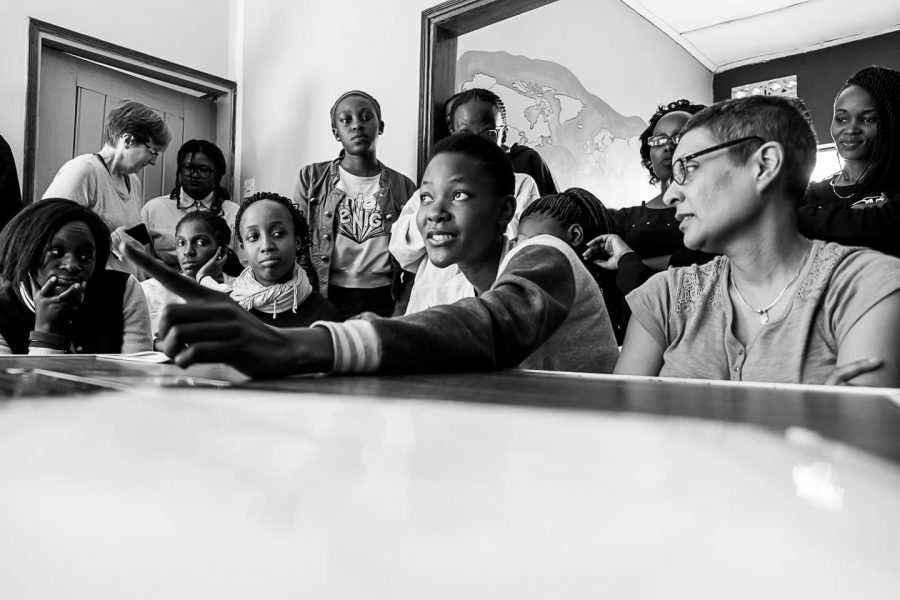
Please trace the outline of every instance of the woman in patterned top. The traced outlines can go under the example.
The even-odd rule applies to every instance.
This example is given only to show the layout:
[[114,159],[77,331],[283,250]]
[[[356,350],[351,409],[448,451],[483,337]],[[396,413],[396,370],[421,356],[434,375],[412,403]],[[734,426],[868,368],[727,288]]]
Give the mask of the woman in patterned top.
[[821,384],[847,382],[880,386],[900,386],[900,260],[873,251],[806,239],[797,229],[796,205],[806,188],[815,161],[816,141],[809,122],[795,101],[775,97],[756,96],[719,103],[697,114],[686,124],[673,157],[673,182],[665,194],[665,202],[674,208],[687,248],[723,254],[707,264],[676,268],[657,274],[627,297],[633,313],[616,372],[626,374],[655,375],[696,378]]

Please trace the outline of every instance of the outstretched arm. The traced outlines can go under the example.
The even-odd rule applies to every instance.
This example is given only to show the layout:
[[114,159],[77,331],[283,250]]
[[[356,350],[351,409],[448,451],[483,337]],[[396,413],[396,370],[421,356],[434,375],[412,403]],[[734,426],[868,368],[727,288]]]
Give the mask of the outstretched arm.
[[[570,262],[558,249],[537,244],[517,251],[492,289],[481,296],[398,319],[373,319],[371,323],[357,321],[307,329],[271,329],[219,293],[207,289],[130,247],[123,249],[129,259],[151,272],[162,284],[188,302],[167,307],[160,321],[160,348],[182,367],[198,362],[224,362],[253,377],[274,377],[307,372],[353,369],[415,372],[449,370],[484,370],[516,366],[538,348],[566,319],[575,297],[575,284]],[[367,354],[362,359],[352,356],[356,351]]]
[[436,306],[424,311],[396,319],[372,319],[372,324],[381,350],[380,371],[405,372],[488,370],[515,367],[536,350],[556,331],[569,314],[575,298],[575,279],[571,265],[562,252],[549,246],[535,244],[518,248],[490,290],[476,298],[468,298],[450,305]]

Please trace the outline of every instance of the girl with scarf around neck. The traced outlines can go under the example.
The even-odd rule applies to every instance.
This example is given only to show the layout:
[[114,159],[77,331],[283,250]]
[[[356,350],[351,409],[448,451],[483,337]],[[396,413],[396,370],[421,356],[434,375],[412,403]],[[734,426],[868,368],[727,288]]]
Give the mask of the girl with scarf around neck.
[[[155,254],[165,263],[174,268],[179,268],[174,232],[178,222],[189,213],[200,210],[207,210],[222,217],[233,232],[238,204],[230,200],[230,193],[219,184],[226,171],[226,162],[223,152],[210,141],[193,139],[184,143],[178,150],[175,184],[169,196],[160,196],[147,202],[140,211],[141,221],[146,225],[151,237]],[[228,242],[233,250],[237,251],[237,241],[233,238]]]
[[339,321],[339,315],[334,306],[318,294],[311,283],[308,236],[306,222],[289,199],[274,193],[259,192],[243,202],[236,215],[235,224],[240,246],[244,251],[249,265],[229,286],[215,281],[210,277],[201,277],[201,283],[207,287],[227,292],[234,301],[269,325],[280,328],[305,327],[316,321]]

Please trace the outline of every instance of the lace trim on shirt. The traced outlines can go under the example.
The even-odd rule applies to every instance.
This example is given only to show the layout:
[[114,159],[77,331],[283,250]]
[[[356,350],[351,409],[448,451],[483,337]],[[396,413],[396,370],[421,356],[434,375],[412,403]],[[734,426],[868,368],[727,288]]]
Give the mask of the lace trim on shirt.
[[835,244],[830,244],[814,241],[818,248],[816,248],[812,266],[809,272],[802,282],[796,294],[798,299],[803,300],[819,297],[828,283],[836,265],[840,262],[847,253],[848,248]]
[[718,258],[700,266],[694,266],[684,269],[681,284],[675,306],[675,313],[684,313],[693,310],[698,302],[706,298],[706,306],[710,307],[722,302],[721,290],[718,284],[724,267],[724,259]]

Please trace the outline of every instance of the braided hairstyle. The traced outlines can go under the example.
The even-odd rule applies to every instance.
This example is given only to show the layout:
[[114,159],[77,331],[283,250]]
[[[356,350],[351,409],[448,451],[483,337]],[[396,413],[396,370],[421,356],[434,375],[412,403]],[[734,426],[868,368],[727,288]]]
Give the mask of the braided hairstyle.
[[454,108],[454,104],[463,92],[459,92],[454,94],[445,102],[444,107],[445,121],[449,132],[449,130],[452,125],[452,119],[455,112]]
[[875,66],[868,66],[854,73],[840,90],[837,96],[850,86],[858,86],[869,94],[875,106],[878,118],[878,125],[870,161],[870,166],[861,178],[854,192],[854,197],[863,195],[874,187],[882,188],[877,190],[892,194],[900,191],[900,113],[900,72],[887,68]]
[[176,207],[180,209],[187,208],[180,205],[181,195],[181,163],[188,155],[203,154],[213,163],[215,170],[215,184],[213,190],[212,200],[210,204],[210,210],[221,216],[225,215],[222,206],[224,200],[231,199],[228,191],[219,184],[226,171],[226,161],[222,150],[212,142],[205,140],[191,139],[183,144],[179,149],[177,155],[177,165],[175,183],[170,193],[170,198],[176,201]]
[[685,112],[692,115],[707,107],[701,104],[694,104],[686,99],[679,99],[679,100],[659,105],[657,110],[652,116],[646,129],[641,133],[639,137],[641,145],[640,147],[641,163],[648,171],[650,175],[649,182],[652,186],[661,181],[653,171],[650,156],[650,148],[648,140],[653,134],[654,129],[661,118],[667,114],[674,112]]
[[291,218],[294,229],[294,235],[300,239],[300,246],[297,253],[298,257],[302,254],[307,252],[310,245],[310,241],[307,222],[304,216],[299,212],[298,207],[287,198],[274,192],[257,192],[252,196],[244,200],[239,208],[235,218],[235,230],[239,240],[243,241],[241,234],[241,222],[243,215],[249,206],[257,202],[264,200],[268,200],[276,202],[285,207]]
[[545,215],[558,221],[566,227],[576,224],[580,225],[584,234],[581,244],[575,249],[579,256],[588,248],[586,243],[600,235],[615,232],[615,226],[611,214],[599,199],[588,191],[581,188],[574,187],[557,194],[544,196],[532,202],[521,215],[520,222],[524,221],[529,215],[538,214]]
[[471,101],[481,101],[491,104],[497,111],[500,117],[503,130],[502,136],[500,140],[501,144],[505,144],[507,133],[506,127],[507,123],[507,114],[505,105],[500,97],[492,91],[482,88],[472,88],[458,93],[449,100],[450,106],[447,116],[448,129],[453,133],[452,123],[454,122],[456,113],[459,107]]
[[617,232],[611,213],[595,195],[581,188],[570,188],[560,193],[541,197],[530,204],[520,217],[520,223],[524,222],[530,215],[545,215],[560,222],[566,227],[576,224],[582,226],[583,238],[579,246],[574,248],[580,259],[599,287],[605,304],[610,313],[618,341],[625,333],[618,325],[619,317],[612,317],[621,313],[623,303],[622,296],[615,283],[616,272],[601,268],[592,261],[583,258],[588,242],[600,235]]

